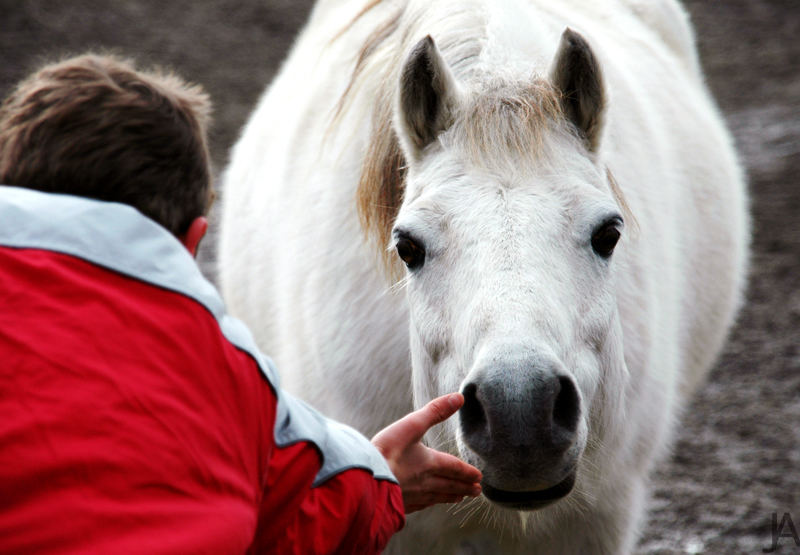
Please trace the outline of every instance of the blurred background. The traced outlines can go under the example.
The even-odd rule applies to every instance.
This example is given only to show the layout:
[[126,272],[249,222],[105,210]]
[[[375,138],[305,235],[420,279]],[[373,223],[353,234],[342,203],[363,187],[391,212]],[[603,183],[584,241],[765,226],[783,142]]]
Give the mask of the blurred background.
[[[684,2],[695,24],[701,58],[711,88],[731,128],[749,176],[754,230],[752,268],[747,302],[725,352],[705,386],[684,414],[672,457],[658,468],[650,508],[650,517],[639,544],[640,553],[757,553],[772,546],[772,518],[788,512],[800,532],[800,3],[796,0],[689,0]],[[217,172],[224,168],[229,150],[256,101],[280,65],[309,12],[311,0],[223,0],[200,2],[193,0],[66,0],[0,0],[0,96],[41,63],[88,50],[108,50],[133,57],[144,65],[162,65],[205,87],[215,102],[215,122],[211,134],[211,149]],[[213,281],[215,237],[206,239],[199,259],[204,272]],[[778,553],[799,552],[792,539],[784,536],[778,544]]]

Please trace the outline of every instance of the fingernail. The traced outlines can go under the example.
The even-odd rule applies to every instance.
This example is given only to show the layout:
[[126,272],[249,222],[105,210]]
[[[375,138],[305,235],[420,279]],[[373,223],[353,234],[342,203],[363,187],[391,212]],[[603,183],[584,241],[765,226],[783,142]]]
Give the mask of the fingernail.
[[450,405],[451,408],[455,409],[460,405],[461,401],[461,395],[458,393],[454,393],[449,396],[448,401]]

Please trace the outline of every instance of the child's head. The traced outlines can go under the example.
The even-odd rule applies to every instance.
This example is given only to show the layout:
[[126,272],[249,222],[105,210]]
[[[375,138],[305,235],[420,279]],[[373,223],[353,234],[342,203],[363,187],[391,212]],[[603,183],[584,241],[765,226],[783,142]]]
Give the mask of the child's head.
[[129,61],[110,56],[84,55],[44,67],[20,83],[0,107],[0,183],[129,204],[178,236],[185,233],[194,219],[207,213],[212,195],[211,173],[206,134],[210,110],[210,100],[199,86],[190,86],[174,75],[137,71]]

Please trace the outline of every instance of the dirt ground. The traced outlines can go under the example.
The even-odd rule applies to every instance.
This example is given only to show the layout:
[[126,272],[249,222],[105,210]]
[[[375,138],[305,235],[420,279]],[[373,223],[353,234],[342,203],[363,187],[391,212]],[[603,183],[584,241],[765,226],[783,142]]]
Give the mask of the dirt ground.
[[[796,0],[688,0],[686,4],[697,27],[699,47],[710,84],[734,134],[750,179],[754,232],[752,269],[748,300],[726,350],[710,380],[686,411],[672,458],[662,465],[655,478],[650,517],[638,547],[641,553],[758,553],[772,545],[772,515],[788,513],[800,531],[800,274],[800,22],[800,3]],[[278,67],[309,10],[309,0],[220,0],[212,2],[144,0],[103,1],[0,0],[0,95],[5,96],[11,85],[44,60],[89,49],[111,49],[149,64],[162,64],[205,86],[215,100],[216,112],[211,148],[218,168],[223,167],[230,147],[257,98]],[[213,279],[214,241],[209,240],[200,258],[205,272]],[[786,527],[777,547],[780,553],[799,553]]]

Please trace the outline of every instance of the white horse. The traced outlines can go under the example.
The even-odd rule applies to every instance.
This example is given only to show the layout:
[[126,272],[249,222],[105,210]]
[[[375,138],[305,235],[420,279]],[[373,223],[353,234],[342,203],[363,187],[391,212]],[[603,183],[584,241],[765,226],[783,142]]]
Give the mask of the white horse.
[[226,176],[220,255],[221,283],[231,310],[245,320],[281,370],[284,387],[369,435],[437,394],[458,390],[467,398],[462,411],[428,439],[434,446],[457,454],[483,470],[483,497],[463,506],[422,512],[389,546],[397,552],[568,553],[625,553],[633,549],[643,516],[649,473],[667,448],[677,415],[716,358],[742,299],[749,233],[743,177],[728,134],[703,82],[687,15],[674,0],[327,0],[318,3],[283,68],[261,100],[236,147]]

